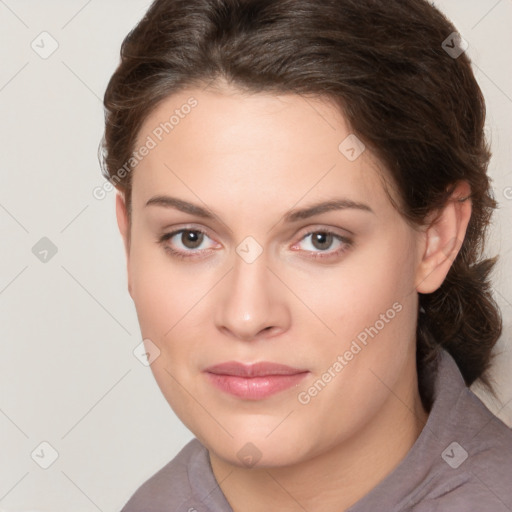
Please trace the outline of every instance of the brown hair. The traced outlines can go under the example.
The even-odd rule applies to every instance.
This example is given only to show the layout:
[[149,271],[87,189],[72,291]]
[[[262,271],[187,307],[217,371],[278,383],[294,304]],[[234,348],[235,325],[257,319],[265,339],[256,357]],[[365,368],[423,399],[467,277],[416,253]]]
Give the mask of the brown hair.
[[156,0],[136,27],[126,36],[121,49],[121,62],[111,78],[104,97],[106,127],[103,142],[103,173],[124,195],[131,213],[131,173],[116,174],[130,159],[140,127],[151,111],[166,97],[186,88],[224,80],[247,92],[294,93],[332,99],[350,123],[353,132],[371,148],[388,169],[401,204],[395,205],[410,224],[424,225],[428,214],[445,204],[456,181],[467,180],[471,188],[472,214],[464,241],[441,288],[430,294],[420,294],[417,330],[417,363],[421,396],[427,406],[432,402],[432,372],[425,371],[429,364],[435,369],[439,347],[445,347],[455,359],[468,386],[478,378],[492,391],[485,373],[489,366],[492,349],[502,331],[501,313],[491,295],[489,274],[497,258],[481,260],[488,223],[496,205],[486,171],[491,154],[484,138],[485,104],[466,53],[451,56],[443,42],[448,40],[451,48],[456,44],[451,36],[457,29],[434,7],[425,0]]

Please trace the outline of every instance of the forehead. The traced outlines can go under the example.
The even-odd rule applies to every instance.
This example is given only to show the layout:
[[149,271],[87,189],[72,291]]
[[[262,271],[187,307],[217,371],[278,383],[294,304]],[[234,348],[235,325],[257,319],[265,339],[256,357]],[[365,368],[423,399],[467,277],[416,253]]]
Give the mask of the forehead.
[[146,118],[138,135],[136,147],[140,148],[145,145],[151,148],[135,168],[133,179],[133,202],[141,205],[151,194],[181,191],[188,197],[201,196],[211,200],[212,208],[216,201],[228,201],[241,207],[260,198],[260,204],[291,206],[296,202],[341,195],[355,201],[371,197],[373,202],[387,202],[382,185],[382,166],[372,153],[358,140],[340,111],[329,100],[292,94],[281,95],[262,93],[250,94],[234,89],[208,90],[191,88],[169,96]]

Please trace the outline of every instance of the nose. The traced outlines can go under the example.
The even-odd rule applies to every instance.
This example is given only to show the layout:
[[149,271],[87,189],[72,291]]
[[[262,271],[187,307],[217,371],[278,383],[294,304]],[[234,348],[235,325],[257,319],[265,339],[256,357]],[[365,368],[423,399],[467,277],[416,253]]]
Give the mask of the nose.
[[236,255],[233,268],[223,280],[217,298],[215,320],[217,328],[234,339],[249,341],[268,338],[275,336],[289,328],[290,318],[290,312],[286,302],[286,288],[268,267],[266,260],[262,254],[255,262],[248,263]]

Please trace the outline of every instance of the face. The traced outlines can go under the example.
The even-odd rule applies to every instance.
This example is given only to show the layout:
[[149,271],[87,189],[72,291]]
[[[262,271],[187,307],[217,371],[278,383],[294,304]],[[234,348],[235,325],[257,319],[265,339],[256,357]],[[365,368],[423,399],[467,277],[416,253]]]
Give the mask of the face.
[[[416,375],[414,354],[417,301],[416,285],[418,262],[423,249],[421,234],[409,226],[392,205],[383,187],[384,168],[369,150],[359,145],[341,114],[328,101],[292,95],[248,95],[229,88],[221,91],[190,89],[167,98],[146,120],[138,135],[137,148],[148,147],[133,173],[131,240],[127,249],[129,289],[136,307],[141,332],[149,352],[160,352],[150,367],[163,394],[182,422],[214,453],[233,464],[242,464],[247,454],[263,466],[280,466],[304,461],[367,432],[391,413],[397,395],[406,400],[413,392]],[[127,215],[118,196],[118,215],[121,227]]]

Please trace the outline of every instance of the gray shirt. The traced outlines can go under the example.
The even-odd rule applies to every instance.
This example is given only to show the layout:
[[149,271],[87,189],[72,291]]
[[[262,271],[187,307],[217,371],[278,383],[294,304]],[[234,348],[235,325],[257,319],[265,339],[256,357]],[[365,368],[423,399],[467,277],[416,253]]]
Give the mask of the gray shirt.
[[[406,456],[389,475],[345,512],[512,512],[512,430],[489,411],[483,403],[466,385],[454,359],[443,350],[434,385],[434,400],[427,422],[420,435]],[[197,439],[193,439],[180,451],[176,457],[145,482],[133,495],[121,512],[233,512],[216,481],[211,468],[207,450]]]

